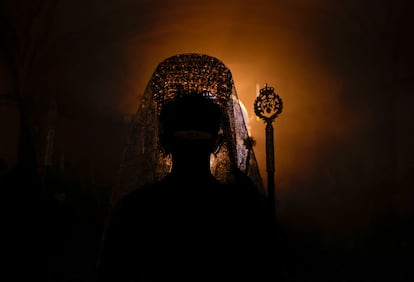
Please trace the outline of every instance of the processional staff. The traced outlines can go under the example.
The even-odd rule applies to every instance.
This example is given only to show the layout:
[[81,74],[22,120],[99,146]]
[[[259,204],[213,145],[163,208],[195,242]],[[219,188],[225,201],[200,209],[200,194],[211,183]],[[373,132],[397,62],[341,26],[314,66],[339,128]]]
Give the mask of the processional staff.
[[266,84],[264,88],[260,89],[260,93],[257,97],[254,103],[254,110],[256,115],[266,123],[266,167],[268,179],[267,192],[268,190],[268,198],[271,209],[275,214],[275,170],[274,143],[273,122],[278,116],[282,112],[283,104],[282,100],[278,94],[275,91],[273,87],[270,87]]

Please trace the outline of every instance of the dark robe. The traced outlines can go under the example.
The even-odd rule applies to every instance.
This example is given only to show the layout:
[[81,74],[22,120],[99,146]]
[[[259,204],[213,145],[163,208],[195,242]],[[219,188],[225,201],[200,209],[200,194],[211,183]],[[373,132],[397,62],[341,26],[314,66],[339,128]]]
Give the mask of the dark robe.
[[272,267],[270,258],[275,255],[272,240],[275,230],[273,218],[268,209],[265,197],[259,193],[247,178],[236,185],[222,185],[212,177],[196,183],[175,178],[170,175],[160,182],[145,186],[129,194],[118,203],[112,214],[109,226],[106,233],[98,268],[98,281],[238,281],[242,279],[248,281],[271,281]]

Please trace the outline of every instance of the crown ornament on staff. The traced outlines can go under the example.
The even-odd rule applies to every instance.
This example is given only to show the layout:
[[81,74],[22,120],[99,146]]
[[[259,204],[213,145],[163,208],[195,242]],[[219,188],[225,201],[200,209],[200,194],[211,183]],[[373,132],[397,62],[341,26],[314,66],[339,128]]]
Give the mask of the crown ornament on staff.
[[278,116],[282,112],[283,106],[283,102],[281,98],[275,91],[273,87],[270,87],[266,84],[264,88],[260,89],[260,93],[257,97],[254,104],[254,110],[256,115],[267,123],[272,123]]

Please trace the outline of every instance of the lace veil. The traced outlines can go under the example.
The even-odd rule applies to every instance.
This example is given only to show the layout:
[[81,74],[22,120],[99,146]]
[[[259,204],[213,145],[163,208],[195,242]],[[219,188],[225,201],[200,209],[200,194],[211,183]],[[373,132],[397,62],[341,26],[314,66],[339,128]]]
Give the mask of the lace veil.
[[215,178],[224,183],[235,181],[236,171],[241,171],[249,177],[257,187],[261,193],[265,192],[250,139],[230,70],[217,58],[202,54],[189,53],[172,56],[161,62],[155,70],[148,84],[142,97],[136,114],[132,122],[132,126],[127,143],[123,152],[117,185],[113,191],[111,202],[114,203],[124,195],[145,184],[161,180],[169,171],[171,167],[171,160],[169,155],[165,153],[160,143],[158,121],[159,114],[164,104],[176,98],[179,93],[185,92],[198,93],[213,101],[219,105],[225,114],[221,127],[221,132],[224,140],[218,150],[211,156],[211,171]]

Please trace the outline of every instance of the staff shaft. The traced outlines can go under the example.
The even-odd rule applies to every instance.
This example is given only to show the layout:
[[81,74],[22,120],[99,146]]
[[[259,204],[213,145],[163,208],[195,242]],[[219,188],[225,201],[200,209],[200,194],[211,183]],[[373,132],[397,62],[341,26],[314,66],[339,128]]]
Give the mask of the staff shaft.
[[273,127],[271,122],[267,122],[266,125],[266,168],[268,176],[267,183],[268,181],[268,199],[270,207],[273,213],[275,213],[275,185],[274,176],[275,172],[274,149],[274,136]]

